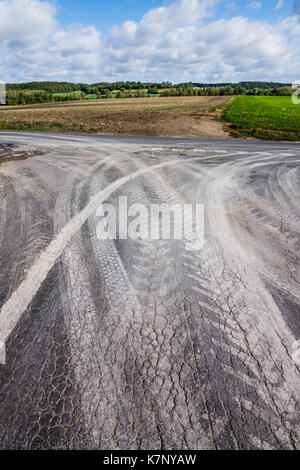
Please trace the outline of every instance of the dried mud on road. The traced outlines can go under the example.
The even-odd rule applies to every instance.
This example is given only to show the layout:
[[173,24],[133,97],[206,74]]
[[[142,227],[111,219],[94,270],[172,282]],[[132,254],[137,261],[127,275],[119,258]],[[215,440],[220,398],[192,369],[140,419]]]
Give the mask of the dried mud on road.
[[[107,137],[75,135],[0,133],[0,142],[20,154],[34,153],[25,160],[4,162],[0,167],[0,339],[6,343],[6,365],[0,365],[0,449],[194,449],[300,449],[299,371],[300,303],[300,149],[298,145],[251,142]],[[185,240],[98,240],[96,206],[105,201],[117,206],[120,195],[128,197],[128,204],[205,204],[205,243],[201,250],[187,251]]]

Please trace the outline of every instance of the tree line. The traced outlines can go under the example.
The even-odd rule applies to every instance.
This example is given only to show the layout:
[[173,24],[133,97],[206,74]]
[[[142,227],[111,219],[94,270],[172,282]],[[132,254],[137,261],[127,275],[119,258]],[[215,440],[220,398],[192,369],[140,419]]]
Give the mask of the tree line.
[[267,96],[292,96],[292,91],[290,86],[280,84],[279,86],[271,87],[265,87],[267,88],[256,86],[251,88],[247,88],[241,84],[234,84],[223,86],[217,86],[197,87],[192,84],[180,84],[180,85],[163,90],[163,96],[225,96],[244,95]]
[[18,89],[12,90],[6,90],[6,101],[7,105],[23,105],[53,102],[69,101],[82,100],[86,97],[85,93],[75,91],[71,92],[66,95],[54,95],[44,90],[35,90],[25,89],[20,90]]
[[56,102],[82,100],[88,98],[127,98],[161,96],[224,96],[245,95],[268,96],[290,96],[292,92],[290,85],[271,82],[242,82],[235,84],[231,83],[227,84],[212,84],[190,83],[172,84],[171,82],[153,83],[147,83],[131,81],[113,83],[101,82],[93,84],[83,84],[64,82],[33,82],[18,84],[7,84],[6,88],[7,92],[7,105],[21,105],[51,102]]

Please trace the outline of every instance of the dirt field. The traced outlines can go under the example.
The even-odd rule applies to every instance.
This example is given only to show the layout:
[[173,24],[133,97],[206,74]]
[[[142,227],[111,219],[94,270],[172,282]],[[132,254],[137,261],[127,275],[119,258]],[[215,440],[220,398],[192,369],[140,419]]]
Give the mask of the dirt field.
[[85,102],[54,103],[14,107],[0,107],[0,130],[30,130],[72,132],[82,132],[108,134],[124,134],[187,137],[204,137],[229,138],[225,125],[219,118],[222,108],[231,99],[227,97],[171,97],[169,98],[155,98],[96,100]]

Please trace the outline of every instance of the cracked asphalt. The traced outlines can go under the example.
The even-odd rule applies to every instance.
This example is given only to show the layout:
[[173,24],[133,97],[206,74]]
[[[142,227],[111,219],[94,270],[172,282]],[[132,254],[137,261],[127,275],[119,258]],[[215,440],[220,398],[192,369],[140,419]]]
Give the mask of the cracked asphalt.
[[[204,449],[300,449],[300,353],[300,219],[300,145],[294,144],[248,141],[215,141],[157,138],[68,135],[33,133],[0,132],[0,340],[6,344],[6,364],[0,365],[0,449],[149,449],[153,450]],[[96,208],[102,201],[117,205],[119,196],[128,196],[128,204],[205,204],[205,242],[202,250],[186,251],[185,240],[98,240]]]

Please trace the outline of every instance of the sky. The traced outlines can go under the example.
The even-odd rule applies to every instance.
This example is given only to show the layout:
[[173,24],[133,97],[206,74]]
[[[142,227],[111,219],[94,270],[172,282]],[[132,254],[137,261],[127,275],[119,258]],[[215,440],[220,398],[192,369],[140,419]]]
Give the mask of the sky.
[[300,0],[94,0],[0,0],[0,80],[4,82],[16,82],[38,80],[68,81],[90,83],[103,81],[134,80],[157,82],[168,81],[175,83],[189,81],[207,83],[236,82],[247,80],[275,81],[289,83],[300,81]]

